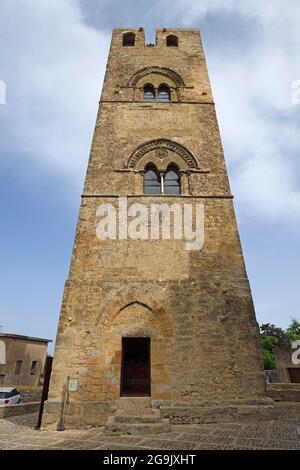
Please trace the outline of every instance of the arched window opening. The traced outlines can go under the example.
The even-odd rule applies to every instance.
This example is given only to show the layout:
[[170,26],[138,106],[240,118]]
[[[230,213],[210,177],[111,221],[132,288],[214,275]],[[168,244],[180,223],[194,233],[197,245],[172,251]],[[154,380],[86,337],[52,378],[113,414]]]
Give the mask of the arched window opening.
[[169,102],[170,100],[170,88],[167,86],[169,85],[161,84],[158,89],[158,92],[157,97],[158,101],[165,102]]
[[175,35],[171,35],[167,36],[166,40],[168,48],[169,47],[178,47],[178,37]]
[[151,165],[146,167],[144,177],[144,194],[161,194],[161,179],[155,167],[156,166]]
[[172,165],[167,168],[164,179],[164,193],[166,194],[179,195],[180,193],[180,176],[177,168],[173,165]]
[[151,84],[146,84],[143,89],[144,99],[144,101],[155,101],[155,90],[153,85]]
[[128,32],[123,34],[123,46],[134,46],[135,44],[135,34],[131,32]]

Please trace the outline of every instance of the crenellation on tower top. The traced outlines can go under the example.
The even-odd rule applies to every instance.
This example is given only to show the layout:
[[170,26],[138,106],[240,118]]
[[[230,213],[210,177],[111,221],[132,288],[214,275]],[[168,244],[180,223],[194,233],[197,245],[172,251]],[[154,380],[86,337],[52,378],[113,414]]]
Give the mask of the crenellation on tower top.
[[[101,101],[111,101],[118,102],[131,101],[135,102],[140,100],[141,92],[132,88],[133,77],[145,70],[158,74],[160,70],[169,70],[169,76],[174,75],[179,76],[182,83],[180,91],[173,94],[178,97],[177,101],[184,102],[213,103],[213,99],[209,81],[206,63],[201,42],[199,29],[180,29],[162,28],[156,30],[156,46],[147,46],[144,41],[145,37],[144,31],[140,28],[128,29],[114,29],[111,44]],[[140,89],[145,83],[140,82],[133,85]],[[164,73],[161,73],[161,80],[164,80]],[[169,87],[175,85],[168,82]]]
[[176,50],[179,49],[186,52],[186,53],[190,54],[195,47],[198,51],[201,43],[200,36],[200,29],[188,29],[178,28],[174,29],[166,28],[162,28],[160,29],[156,29],[156,46],[160,48],[166,47],[170,54],[176,53]]
[[[117,28],[113,30],[112,37],[112,46],[117,48],[121,47],[129,51],[135,48],[140,48],[145,46],[145,34],[144,29],[140,28]],[[124,44],[124,40],[126,40],[126,35],[134,35],[134,43],[128,45]]]
[[[145,33],[144,29],[140,27],[141,28],[114,28],[112,36],[112,43],[113,47],[123,47],[134,52],[134,48],[142,48],[151,46],[157,49],[166,48],[172,54],[171,50],[176,51],[175,48],[184,50],[190,54],[193,48],[199,48],[199,43],[201,43],[200,34],[200,30],[195,28],[196,29],[175,28],[177,29],[165,28],[160,28],[155,30],[155,43],[153,44],[145,42]],[[130,42],[126,44],[126,35],[134,37],[134,43]],[[124,42],[124,37],[125,39],[125,45]]]

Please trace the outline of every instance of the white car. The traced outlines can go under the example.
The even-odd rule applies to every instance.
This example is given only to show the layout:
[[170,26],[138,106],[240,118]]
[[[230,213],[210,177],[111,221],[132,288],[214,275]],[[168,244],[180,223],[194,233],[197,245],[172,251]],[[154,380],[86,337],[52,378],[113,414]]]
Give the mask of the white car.
[[16,388],[10,387],[0,387],[0,405],[9,405],[16,404],[20,403],[21,399],[20,394],[17,390]]

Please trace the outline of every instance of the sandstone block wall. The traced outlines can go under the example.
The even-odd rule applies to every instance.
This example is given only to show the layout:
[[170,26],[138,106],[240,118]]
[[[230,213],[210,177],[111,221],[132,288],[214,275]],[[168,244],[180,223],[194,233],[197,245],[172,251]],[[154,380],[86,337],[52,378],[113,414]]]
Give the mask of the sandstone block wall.
[[[67,376],[78,377],[78,391],[70,394],[66,420],[67,426],[80,426],[86,424],[104,424],[108,415],[117,407],[120,391],[122,336],[146,336],[151,338],[151,397],[154,402],[177,406],[199,406],[203,403],[223,403],[265,397],[265,387],[257,324],[242,253],[213,100],[203,51],[198,30],[157,30],[156,46],[145,46],[143,30],[132,30],[136,35],[135,47],[122,47],[122,36],[125,30],[113,30],[112,41],[87,171],[69,275],[65,288],[58,330],[49,396],[43,420],[43,426],[55,426],[59,420]],[[148,207],[153,203],[204,203],[204,245],[201,251],[186,251],[184,240],[99,240],[96,235],[98,205],[108,203],[117,208],[119,195],[128,195],[128,204],[141,203]],[[143,170],[149,160],[163,172],[170,161],[176,163],[181,171],[181,196],[147,196],[143,194]],[[171,88],[172,102],[143,102],[142,86],[150,82],[156,87],[166,82]],[[179,47],[166,47],[166,35],[175,33],[179,39]]]

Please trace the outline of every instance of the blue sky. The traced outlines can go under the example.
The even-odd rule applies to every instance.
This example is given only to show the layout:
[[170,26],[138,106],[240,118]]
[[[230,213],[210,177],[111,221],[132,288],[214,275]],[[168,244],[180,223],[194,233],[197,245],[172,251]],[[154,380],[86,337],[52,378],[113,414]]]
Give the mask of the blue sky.
[[54,340],[64,284],[68,271],[79,204],[107,57],[112,27],[145,27],[148,42],[154,42],[155,27],[197,27],[201,30],[217,111],[246,263],[259,322],[271,322],[286,327],[292,317],[299,318],[299,274],[300,256],[299,241],[300,191],[299,187],[300,123],[300,105],[292,102],[292,83],[300,78],[300,32],[298,24],[300,5],[292,0],[160,0],[144,1],[95,0],[1,0],[0,54],[0,79],[6,83],[6,104],[0,104],[1,240],[1,272],[0,322],[4,331],[46,337]]

